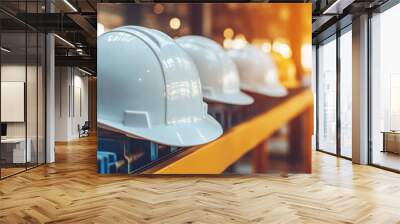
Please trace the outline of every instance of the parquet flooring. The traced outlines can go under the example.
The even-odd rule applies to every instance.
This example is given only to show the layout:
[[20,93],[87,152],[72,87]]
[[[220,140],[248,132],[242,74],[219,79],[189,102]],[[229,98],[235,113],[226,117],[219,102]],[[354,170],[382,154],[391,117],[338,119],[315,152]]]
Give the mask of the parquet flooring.
[[1,174],[3,178],[3,176],[5,177],[15,174],[19,172],[25,171],[25,167],[13,167],[9,168],[11,167],[3,168],[5,167],[1,168]]
[[0,181],[0,223],[180,223],[374,223],[400,223],[400,175],[368,166],[352,165],[350,161],[336,158],[316,151],[313,155],[313,174],[307,175],[299,174],[291,175],[287,178],[276,175],[254,176],[227,176],[223,177],[205,176],[159,176],[155,177],[111,176],[101,176],[96,173],[96,139],[91,137],[80,141],[57,145],[57,163],[40,167]]

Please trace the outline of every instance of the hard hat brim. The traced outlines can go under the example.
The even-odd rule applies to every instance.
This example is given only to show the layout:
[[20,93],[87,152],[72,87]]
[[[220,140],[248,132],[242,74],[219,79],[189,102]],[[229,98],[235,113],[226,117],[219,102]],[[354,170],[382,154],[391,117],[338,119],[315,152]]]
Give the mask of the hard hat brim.
[[250,96],[242,92],[236,92],[238,93],[228,94],[214,94],[210,95],[208,94],[204,94],[203,97],[208,101],[216,102],[221,103],[236,105],[248,105],[253,103],[254,101],[254,99]]
[[254,85],[242,83],[240,84],[240,88],[246,91],[260,94],[272,97],[284,97],[288,95],[288,91],[287,90],[284,86],[277,84],[272,84]]
[[107,121],[99,119],[98,123],[99,127],[124,134],[130,137],[137,138],[141,138],[161,144],[173,146],[184,147],[199,145],[207,143],[214,140],[222,135],[223,131],[221,126],[214,118],[207,114],[206,118],[196,122],[188,123],[152,126],[151,128],[138,128],[126,126],[118,122]]

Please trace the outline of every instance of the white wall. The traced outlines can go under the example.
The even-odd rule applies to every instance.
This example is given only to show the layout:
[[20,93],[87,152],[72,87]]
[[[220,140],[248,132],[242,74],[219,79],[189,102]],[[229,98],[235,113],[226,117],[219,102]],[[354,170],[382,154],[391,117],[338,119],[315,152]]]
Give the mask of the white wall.
[[[1,81],[13,81],[26,82],[25,78],[26,74],[26,69],[25,65],[13,64],[5,64],[1,66]],[[25,137],[25,122],[7,122],[7,137]],[[35,103],[27,106],[36,107],[36,88],[28,88],[27,96],[28,96],[27,102],[30,103],[34,101]],[[36,113],[27,113],[28,123],[33,121],[36,123]],[[28,75],[32,74],[36,74],[36,67],[28,66],[27,69]],[[36,86],[36,80],[29,80],[29,85],[33,85]],[[28,128],[34,126],[33,124],[28,124]],[[35,99],[30,99],[29,97],[33,97]],[[3,111],[7,108],[2,108]],[[34,129],[36,130],[36,124]],[[28,129],[28,135],[30,132]]]
[[[43,74],[40,66],[38,67],[28,65],[26,68],[25,64],[12,63],[8,64],[3,64],[1,67],[1,82],[13,81],[24,82],[26,85],[26,107],[22,108],[23,112],[27,114],[27,120],[23,122],[7,122],[7,137],[12,138],[24,138],[25,134],[29,140],[32,153],[32,161],[35,162],[38,157],[40,163],[44,163],[44,144],[45,146],[44,137],[44,127],[45,123],[44,118],[44,91]],[[1,110],[6,110],[10,108],[1,108]],[[7,97],[6,95],[1,97]],[[37,153],[40,155],[37,157]]]
[[69,126],[68,122],[69,112],[68,110],[69,106],[69,94],[68,96],[70,81],[69,68],[65,67],[56,67],[55,70],[55,141],[67,141],[69,138],[68,134],[69,132]]
[[83,125],[88,119],[88,78],[76,68],[68,67],[56,67],[55,100],[55,141],[70,141],[79,137],[78,129],[78,125]]

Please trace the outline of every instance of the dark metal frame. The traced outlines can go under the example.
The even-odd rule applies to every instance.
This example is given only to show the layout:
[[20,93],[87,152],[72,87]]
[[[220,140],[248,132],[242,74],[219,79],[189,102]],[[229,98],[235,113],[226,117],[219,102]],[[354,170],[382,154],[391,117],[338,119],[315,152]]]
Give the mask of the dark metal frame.
[[341,96],[340,87],[341,75],[340,54],[340,50],[341,42],[340,38],[341,34],[340,30],[337,30],[336,33],[336,154],[341,157],[341,116],[340,112],[341,106],[340,108],[341,102]]
[[368,91],[367,100],[367,108],[368,106],[367,114],[367,118],[368,122],[367,126],[367,130],[368,152],[367,159],[368,164],[372,164],[372,156],[373,152],[372,143],[372,94],[371,96],[372,90],[372,81],[371,83],[372,75],[371,77],[372,69],[371,61],[372,51],[372,39],[371,24],[372,14],[373,13],[369,12],[368,19],[368,44],[367,42],[368,47],[367,62],[368,60],[367,79],[367,93]]
[[316,126],[315,135],[315,140],[316,148],[318,151],[319,147],[319,140],[318,142],[319,136],[319,109],[318,111],[319,105],[319,65],[318,60],[319,62],[319,44],[316,44],[315,51],[316,56],[315,67],[316,71],[315,72],[315,76],[316,80],[315,85],[316,89],[315,110],[315,121],[316,123],[315,128]]
[[[46,111],[47,105],[47,80],[47,44],[46,33],[44,33],[44,41],[42,42],[44,49],[42,57],[44,61],[44,66],[42,70],[43,76],[42,82],[44,82],[44,97],[43,101],[44,113],[45,113],[43,118],[44,120],[44,136],[43,135],[44,143],[44,148],[43,163],[39,163],[39,111],[39,107],[37,106],[36,111],[36,144],[37,142],[36,163],[32,166],[28,167],[26,149],[27,151],[27,141],[28,137],[27,112],[27,76],[28,70],[27,66],[28,62],[28,30],[33,30],[36,34],[36,97],[37,101],[36,104],[39,105],[39,81],[38,83],[39,71],[38,67],[39,65],[39,35],[40,31],[30,26],[22,21],[25,27],[24,33],[25,35],[25,73],[24,96],[24,103],[25,137],[25,169],[11,174],[6,176],[2,176],[1,167],[0,168],[0,180],[5,179],[34,168],[38,167],[47,163],[47,115]],[[37,0],[36,11],[40,8],[38,7],[39,1]],[[2,31],[0,32],[0,44],[1,42]],[[25,5],[25,11],[27,11],[27,3]],[[0,53],[0,67],[2,59]],[[0,156],[1,154],[1,143],[0,145]],[[0,82],[1,80],[1,70],[0,72]],[[19,19],[15,18],[17,20],[21,22]],[[14,17],[10,14],[13,19]],[[26,3],[29,1],[24,1]],[[2,10],[3,12],[7,11]],[[47,12],[47,6],[46,9]],[[27,16],[27,14],[24,15]]]
[[[350,26],[351,28],[352,22],[343,27],[336,25],[336,32],[321,40],[316,44],[316,72],[315,70],[316,78],[316,111],[316,149],[317,151],[343,158],[348,160],[352,160],[352,158],[345,156],[341,155],[341,126],[340,105],[341,101],[340,92],[341,77],[340,50],[340,37],[345,33],[351,31]],[[329,152],[319,148],[319,87],[319,49],[319,44],[326,41],[336,41],[336,153]],[[330,40],[333,36],[335,36],[334,39]],[[345,18],[348,19],[348,17]]]

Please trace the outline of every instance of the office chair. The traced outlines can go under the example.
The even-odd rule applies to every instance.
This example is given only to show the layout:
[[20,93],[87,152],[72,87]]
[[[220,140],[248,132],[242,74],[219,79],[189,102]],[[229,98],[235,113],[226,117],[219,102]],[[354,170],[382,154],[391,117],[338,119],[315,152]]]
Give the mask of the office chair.
[[89,134],[90,124],[89,126],[89,121],[84,121],[86,122],[82,125],[84,126],[80,126],[78,123],[78,126],[79,138],[82,137],[87,137]]

